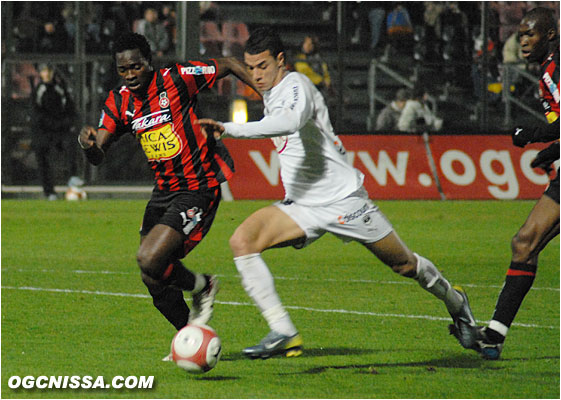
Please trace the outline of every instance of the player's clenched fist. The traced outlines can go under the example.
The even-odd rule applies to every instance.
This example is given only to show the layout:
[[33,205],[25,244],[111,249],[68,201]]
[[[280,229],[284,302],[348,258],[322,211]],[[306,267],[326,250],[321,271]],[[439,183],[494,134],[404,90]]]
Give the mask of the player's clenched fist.
[[209,118],[201,118],[203,119],[195,120],[194,124],[200,125],[204,134],[208,136],[209,133],[212,133],[215,139],[220,139],[225,130],[224,126],[221,123]]
[[524,147],[533,141],[535,128],[521,127],[516,127],[512,134],[512,140],[514,145],[518,147]]
[[82,128],[78,137],[78,144],[79,142],[81,148],[84,149],[88,149],[94,146],[96,142],[97,133],[96,129],[90,126],[86,126]]

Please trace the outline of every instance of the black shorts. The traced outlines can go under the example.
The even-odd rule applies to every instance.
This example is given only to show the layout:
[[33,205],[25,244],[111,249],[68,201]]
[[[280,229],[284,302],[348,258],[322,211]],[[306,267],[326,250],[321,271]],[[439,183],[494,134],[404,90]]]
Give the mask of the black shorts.
[[142,236],[147,235],[154,226],[158,224],[162,224],[170,227],[182,234],[184,237],[184,245],[182,249],[178,249],[174,256],[180,259],[186,256],[203,238],[209,231],[217,211],[221,196],[220,186],[207,191],[195,192],[177,192],[175,193],[154,191],[151,198],[146,207],[140,232]]
[[548,187],[544,193],[546,195],[552,199],[558,204],[560,203],[560,187],[559,168],[557,171],[557,175],[550,183]]

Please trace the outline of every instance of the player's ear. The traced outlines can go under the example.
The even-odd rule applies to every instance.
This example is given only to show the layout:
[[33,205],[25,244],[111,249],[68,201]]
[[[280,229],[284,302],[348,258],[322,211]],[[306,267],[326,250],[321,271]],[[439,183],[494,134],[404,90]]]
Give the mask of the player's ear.
[[284,52],[279,52],[276,58],[277,62],[277,63],[279,67],[283,66],[285,63],[285,56]]
[[552,28],[547,31],[547,35],[548,41],[552,41],[556,39],[557,34],[556,29]]

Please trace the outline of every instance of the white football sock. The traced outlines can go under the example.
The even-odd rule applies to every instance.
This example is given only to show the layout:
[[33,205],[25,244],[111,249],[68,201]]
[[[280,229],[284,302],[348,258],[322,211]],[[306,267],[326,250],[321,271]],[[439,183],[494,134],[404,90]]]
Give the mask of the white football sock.
[[195,282],[194,287],[192,291],[193,294],[197,294],[202,291],[205,287],[207,283],[207,281],[204,275],[199,273],[194,273],[195,277]]
[[284,308],[275,289],[273,276],[259,253],[255,253],[234,258],[235,264],[241,276],[242,282],[242,286],[258,307],[271,329],[282,334],[291,336],[297,333],[297,331],[291,320],[289,315]]
[[415,278],[423,288],[444,302],[449,312],[453,314],[457,313],[461,308],[463,301],[462,296],[453,289],[449,283],[431,261],[415,253],[414,254],[418,260],[417,265],[417,274]]
[[488,327],[493,330],[497,332],[503,336],[506,337],[507,334],[509,329],[507,326],[500,322],[495,320],[491,320],[489,323]]

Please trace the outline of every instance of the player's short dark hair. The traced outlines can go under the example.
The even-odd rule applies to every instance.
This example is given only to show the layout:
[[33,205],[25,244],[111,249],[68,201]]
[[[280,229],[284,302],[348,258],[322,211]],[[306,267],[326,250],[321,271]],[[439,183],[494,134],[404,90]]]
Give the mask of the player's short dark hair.
[[523,19],[528,20],[533,19],[537,22],[536,27],[537,30],[543,33],[547,32],[551,29],[555,30],[556,34],[558,34],[558,29],[557,24],[553,10],[543,7],[536,7],[525,14]]
[[263,52],[269,50],[272,56],[275,57],[280,53],[285,51],[283,43],[278,34],[275,30],[269,27],[259,27],[252,31],[249,38],[246,43],[245,50],[248,54],[258,54]]
[[115,57],[116,53],[119,53],[128,50],[138,49],[143,57],[151,64],[152,60],[152,55],[151,50],[149,44],[144,36],[136,33],[128,32],[118,37],[114,45],[113,50],[113,56]]

